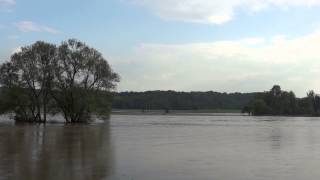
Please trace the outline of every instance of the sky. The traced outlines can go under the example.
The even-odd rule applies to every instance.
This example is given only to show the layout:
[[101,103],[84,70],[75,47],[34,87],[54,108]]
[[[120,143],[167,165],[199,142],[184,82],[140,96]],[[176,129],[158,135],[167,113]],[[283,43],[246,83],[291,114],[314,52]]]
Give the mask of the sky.
[[57,44],[70,38],[76,38],[95,48],[102,53],[112,67],[121,76],[121,80],[116,91],[176,90],[181,91],[255,92],[269,90],[275,84],[279,84],[285,90],[292,90],[300,97],[305,96],[307,91],[312,89],[320,94],[320,0],[170,0],[57,0],[53,1],[43,0],[0,0],[0,62],[8,61],[13,53],[23,46],[29,45],[39,40]]

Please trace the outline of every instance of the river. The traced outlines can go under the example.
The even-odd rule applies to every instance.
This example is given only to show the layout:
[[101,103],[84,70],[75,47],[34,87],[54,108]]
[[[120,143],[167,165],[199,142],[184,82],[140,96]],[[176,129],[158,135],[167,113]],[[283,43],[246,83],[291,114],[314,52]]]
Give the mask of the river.
[[82,125],[48,124],[44,125],[16,124],[1,120],[0,125],[0,180],[14,179],[19,180],[125,180],[302,180],[318,180],[320,176],[320,118],[302,117],[267,117],[195,115],[112,115],[109,121]]

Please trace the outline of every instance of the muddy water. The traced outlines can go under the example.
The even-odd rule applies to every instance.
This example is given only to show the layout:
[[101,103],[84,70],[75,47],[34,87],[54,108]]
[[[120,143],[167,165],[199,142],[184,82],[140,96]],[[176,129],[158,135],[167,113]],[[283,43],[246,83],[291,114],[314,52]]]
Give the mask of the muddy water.
[[39,180],[83,180],[117,179],[156,180],[241,180],[295,180],[306,179],[315,180],[320,178],[320,118],[266,117],[222,116],[200,116],[196,115],[188,116],[177,115],[173,116],[155,115],[113,115],[110,120],[104,123],[94,123],[90,125],[71,125],[57,124],[35,125],[17,125],[7,122],[0,122],[0,180],[14,179]]

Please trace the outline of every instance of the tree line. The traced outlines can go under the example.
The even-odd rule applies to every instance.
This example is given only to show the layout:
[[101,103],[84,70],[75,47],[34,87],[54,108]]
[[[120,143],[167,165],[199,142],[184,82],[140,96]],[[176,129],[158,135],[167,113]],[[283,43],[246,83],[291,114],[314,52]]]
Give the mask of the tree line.
[[114,93],[114,95],[112,107],[115,109],[129,109],[152,110],[185,110],[218,109],[240,110],[251,101],[255,97],[256,93],[222,93],[210,91],[208,92],[187,92],[165,91],[147,91],[145,92],[126,92]]
[[30,122],[47,122],[47,114],[54,114],[61,113],[67,123],[86,122],[90,119],[92,113],[104,115],[109,113],[111,106],[111,97],[110,90],[114,89],[119,81],[119,76],[111,68],[100,52],[75,39],[71,39],[63,42],[58,46],[50,43],[39,41],[29,46],[22,47],[20,51],[13,54],[8,62],[2,63],[0,67],[0,83],[1,87],[0,100],[0,114],[11,112],[15,113],[13,118],[17,121]]
[[292,91],[283,91],[279,85],[275,85],[268,91],[256,94],[255,98],[248,103],[243,109],[243,113],[248,113],[254,115],[289,115],[296,116],[294,115],[313,116],[320,116],[320,97],[312,90],[308,92],[306,97],[301,98],[297,98]]

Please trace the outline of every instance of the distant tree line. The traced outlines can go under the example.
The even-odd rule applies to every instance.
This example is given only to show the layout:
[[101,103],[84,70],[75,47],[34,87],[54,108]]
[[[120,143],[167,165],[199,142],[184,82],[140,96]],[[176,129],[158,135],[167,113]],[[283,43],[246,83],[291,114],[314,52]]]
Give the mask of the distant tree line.
[[255,98],[251,101],[244,107],[242,111],[253,115],[289,115],[318,116],[320,115],[320,99],[319,95],[316,95],[312,90],[307,93],[307,97],[301,98],[297,98],[292,91],[283,91],[279,85],[274,85],[270,91],[259,93],[256,94]]
[[16,121],[31,122],[47,122],[47,114],[52,114],[61,113],[67,123],[85,122],[89,120],[93,112],[97,114],[107,114],[111,107],[111,95],[109,91],[113,89],[119,80],[118,74],[114,73],[108,63],[98,51],[77,40],[71,39],[58,46],[45,42],[39,41],[29,46],[22,47],[20,51],[12,55],[10,61],[1,64],[0,69],[0,83],[1,87],[0,100],[0,113],[14,112]]
[[190,110],[213,109],[228,109],[232,110],[237,109],[240,111],[246,105],[253,100],[257,93],[222,93],[210,91],[208,92],[187,92],[165,91],[147,91],[145,92],[126,92],[114,93],[114,96],[112,106],[115,109],[129,109],[152,110],[160,110],[158,109],[167,110]]

